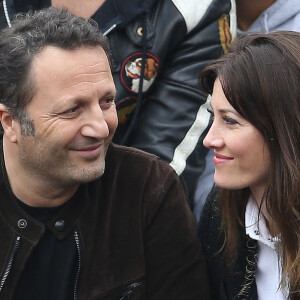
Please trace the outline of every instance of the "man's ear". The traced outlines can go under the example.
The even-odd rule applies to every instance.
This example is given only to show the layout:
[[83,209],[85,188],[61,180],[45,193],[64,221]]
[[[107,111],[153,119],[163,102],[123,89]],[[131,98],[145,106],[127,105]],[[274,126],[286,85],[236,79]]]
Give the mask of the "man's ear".
[[13,144],[14,143],[18,140],[17,139],[16,128],[15,129],[16,122],[12,117],[9,112],[9,111],[5,105],[0,103],[0,120],[5,134]]

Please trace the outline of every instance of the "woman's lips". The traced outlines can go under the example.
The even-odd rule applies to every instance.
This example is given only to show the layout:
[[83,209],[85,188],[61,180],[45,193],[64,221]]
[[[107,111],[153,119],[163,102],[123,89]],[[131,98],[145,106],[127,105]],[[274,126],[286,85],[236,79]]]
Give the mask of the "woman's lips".
[[233,160],[233,158],[223,155],[219,154],[215,152],[215,154],[214,152],[213,162],[215,165],[227,162]]

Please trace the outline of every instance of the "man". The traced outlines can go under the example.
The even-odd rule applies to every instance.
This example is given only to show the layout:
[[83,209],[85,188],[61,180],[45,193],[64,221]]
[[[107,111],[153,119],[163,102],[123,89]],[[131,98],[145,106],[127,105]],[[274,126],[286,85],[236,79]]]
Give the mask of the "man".
[[75,15],[83,17],[90,17],[98,23],[101,30],[109,40],[113,60],[112,71],[117,90],[116,101],[119,123],[114,139],[115,143],[135,147],[157,155],[172,166],[182,180],[191,206],[197,179],[204,169],[206,150],[201,144],[209,121],[206,97],[200,91],[198,85],[198,74],[208,62],[220,56],[227,48],[231,39],[231,32],[229,28],[234,28],[235,14],[233,0],[114,0],[5,0],[0,2],[0,29],[9,25],[16,13],[46,7],[51,5],[58,8],[66,8]]
[[106,39],[99,33],[95,21],[78,18],[65,11],[50,8],[30,15],[20,16],[11,27],[3,30],[0,36],[0,119],[4,132],[1,141],[0,212],[0,298],[17,300],[64,299],[208,299],[206,271],[196,235],[193,218],[185,202],[182,187],[174,170],[154,156],[141,151],[111,144],[111,140],[117,126],[117,116],[114,101],[116,92],[108,60],[108,47]]

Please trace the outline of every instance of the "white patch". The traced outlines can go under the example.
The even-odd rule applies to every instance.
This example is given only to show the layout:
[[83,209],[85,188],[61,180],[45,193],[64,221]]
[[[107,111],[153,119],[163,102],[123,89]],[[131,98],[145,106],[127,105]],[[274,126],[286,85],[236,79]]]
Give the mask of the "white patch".
[[[151,80],[146,80],[144,77],[143,81],[143,85],[142,92],[146,92],[150,87],[152,84],[154,80],[154,78],[149,79]],[[139,89],[139,84],[140,78],[135,78],[137,79],[133,79],[132,82],[131,90],[136,93],[138,93]]]
[[214,0],[172,0],[172,1],[182,15],[186,23],[187,29],[187,33],[188,33],[194,29],[195,27],[203,17],[209,7],[213,1]]
[[176,148],[174,154],[173,159],[170,165],[176,172],[180,176],[184,170],[186,166],[186,161],[189,156],[194,150],[197,144],[200,137],[208,126],[210,118],[210,114],[207,110],[209,107],[211,96],[208,96],[207,101],[200,107],[195,120],[191,127],[182,141]]

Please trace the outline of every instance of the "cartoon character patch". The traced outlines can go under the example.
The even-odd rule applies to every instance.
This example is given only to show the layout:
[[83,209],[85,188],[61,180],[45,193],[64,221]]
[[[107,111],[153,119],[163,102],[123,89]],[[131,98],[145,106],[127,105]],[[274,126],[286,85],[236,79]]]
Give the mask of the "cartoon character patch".
[[[142,52],[138,52],[133,54],[126,58],[122,65],[121,72],[121,80],[126,89],[134,93],[138,93],[142,66],[142,56],[143,56]],[[143,87],[142,92],[146,92],[152,84],[158,73],[159,65],[159,60],[154,55],[150,53],[146,53],[146,58],[144,74],[143,79]]]

